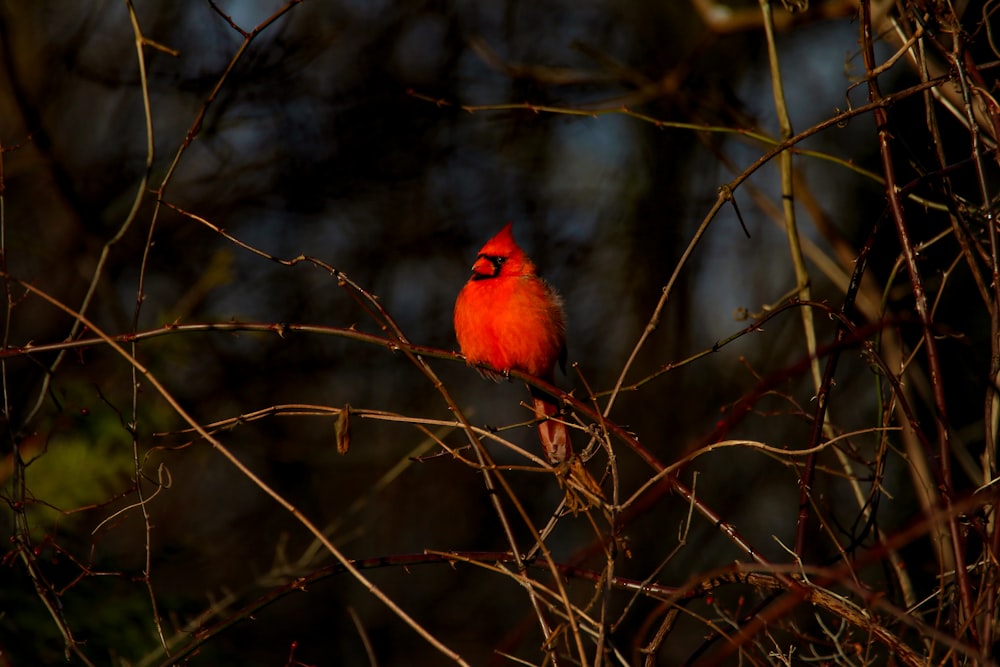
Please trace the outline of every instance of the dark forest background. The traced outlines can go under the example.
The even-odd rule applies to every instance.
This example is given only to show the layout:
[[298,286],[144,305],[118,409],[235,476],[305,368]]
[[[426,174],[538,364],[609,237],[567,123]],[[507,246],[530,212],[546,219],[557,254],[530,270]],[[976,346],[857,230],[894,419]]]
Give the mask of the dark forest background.
[[[0,2],[0,226],[2,434],[0,458],[0,665],[440,665],[796,665],[993,664],[997,634],[1000,533],[996,524],[1000,266],[997,232],[996,2],[900,0],[495,2],[279,1],[90,2]],[[451,308],[480,246],[510,220],[518,240],[566,301],[570,367],[557,378],[580,462],[553,470],[541,460],[523,381],[487,383],[456,354]],[[581,486],[583,465],[601,488]]]

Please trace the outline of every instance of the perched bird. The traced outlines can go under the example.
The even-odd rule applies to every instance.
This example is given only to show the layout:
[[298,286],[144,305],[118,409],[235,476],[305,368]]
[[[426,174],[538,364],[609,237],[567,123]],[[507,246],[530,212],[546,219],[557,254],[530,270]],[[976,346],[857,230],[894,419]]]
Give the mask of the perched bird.
[[[551,286],[537,275],[535,266],[514,240],[511,222],[482,247],[472,268],[472,275],[457,297],[454,314],[454,326],[459,345],[469,364],[477,367],[486,376],[495,380],[515,369],[553,384],[555,366],[558,361],[564,372],[566,355],[564,318],[561,298]],[[568,460],[573,452],[566,425],[551,418],[558,414],[559,408],[555,398],[529,385],[536,417],[542,420],[538,425],[541,442],[546,456],[553,465]]]

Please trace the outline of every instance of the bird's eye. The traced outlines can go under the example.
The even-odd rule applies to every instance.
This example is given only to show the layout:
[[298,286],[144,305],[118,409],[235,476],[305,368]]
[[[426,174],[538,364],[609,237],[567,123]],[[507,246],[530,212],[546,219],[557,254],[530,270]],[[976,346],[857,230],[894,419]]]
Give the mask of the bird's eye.
[[507,257],[496,257],[495,259],[495,263],[499,266],[505,263],[507,259]]

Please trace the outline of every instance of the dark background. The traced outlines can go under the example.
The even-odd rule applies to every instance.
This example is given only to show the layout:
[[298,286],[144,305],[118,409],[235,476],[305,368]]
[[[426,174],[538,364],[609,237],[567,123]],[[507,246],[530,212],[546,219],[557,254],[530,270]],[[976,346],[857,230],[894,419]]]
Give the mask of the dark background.
[[[215,91],[244,39],[221,14],[248,32],[283,6],[276,2],[136,2],[135,15],[149,44],[144,51],[155,153],[146,184],[147,136],[140,71],[126,2],[0,2],[0,124],[5,272],[77,310],[96,284],[86,315],[110,335],[195,323],[313,324],[381,334],[371,316],[330,273],[306,261],[290,267],[255,254],[167,205],[192,213],[253,248],[286,260],[305,254],[335,267],[374,296],[414,344],[455,351],[451,308],[479,247],[507,222],[544,275],[565,296],[570,360],[596,393],[612,389],[687,244],[725,185],[771,147],[734,129],[778,136],[765,39],[755,3],[733,3],[755,20],[726,32],[708,28],[692,2],[303,2],[259,32]],[[13,352],[3,358],[5,412],[0,527],[13,539],[0,568],[0,665],[63,663],[64,641],[28,571],[38,572],[84,655],[97,664],[161,664],[152,599],[174,651],[191,641],[190,629],[232,617],[234,626],[200,643],[191,665],[369,664],[352,613],[371,639],[379,664],[442,664],[443,657],[347,575],[337,573],[239,617],[236,609],[330,563],[298,522],[187,428],[146,381],[134,393],[131,367],[104,343],[67,351]],[[273,416],[236,425],[218,437],[240,460],[319,526],[348,557],[388,559],[365,574],[469,664],[486,664],[500,650],[540,664],[539,632],[523,590],[507,577],[470,565],[395,565],[392,558],[426,550],[468,552],[508,549],[479,473],[442,455],[412,464],[384,485],[378,480],[408,456],[442,451],[412,424],[353,416],[350,453],[337,455],[333,416]],[[331,333],[236,331],[166,333],[127,347],[203,426],[286,403],[382,410],[412,418],[451,419],[446,403],[404,354]],[[713,432],[736,402],[768,378],[770,389],[724,433],[791,449],[808,447],[815,390],[803,360],[807,352],[799,310],[792,308],[730,345],[618,396],[612,415],[663,463],[673,462]],[[776,159],[754,173],[718,215],[684,269],[658,324],[627,376],[627,385],[704,350],[749,325],[739,314],[782,303],[795,284],[782,218]],[[873,117],[862,113],[797,145],[817,153],[795,157],[800,229],[809,245],[813,298],[839,310],[857,250],[879,224],[868,276],[888,318],[912,323],[913,305],[885,201]],[[989,315],[955,242],[947,239],[921,256],[946,339],[947,383],[959,490],[979,486],[989,362]],[[776,37],[789,111],[797,132],[866,100],[855,4],[816,2]],[[681,476],[768,559],[789,564],[798,513],[798,473],[787,461],[747,449],[726,449],[699,457]],[[696,516],[676,553],[689,505],[667,492],[623,527],[632,558],[619,558],[617,575],[676,586],[747,557],[719,529]],[[917,183],[910,193],[976,206],[968,133],[939,109],[940,129],[959,168],[941,185],[921,95],[911,95],[891,109],[901,184]],[[475,425],[527,422],[522,383],[487,383],[455,359],[429,361]],[[808,561],[827,565],[839,552],[830,536],[862,554],[873,542],[854,543],[859,509],[836,459],[826,454],[813,494],[829,525],[812,529]],[[871,433],[852,442],[853,472],[868,493],[876,460],[884,462],[879,527],[892,531],[921,514],[900,445],[882,451]],[[878,376],[854,339],[841,359],[830,411],[838,433],[881,425]],[[7,347],[60,343],[75,319],[9,280],[4,322]],[[563,495],[552,475],[510,472],[507,477],[537,525],[543,525]],[[612,635],[623,656],[649,641],[657,602],[642,598]],[[566,517],[548,542],[556,557],[572,562],[595,537],[583,517]],[[659,665],[681,665],[709,632],[692,613],[659,652]],[[937,589],[934,553],[920,537],[907,557],[921,597]],[[918,241],[950,228],[946,213],[913,202],[907,218]],[[627,496],[653,473],[624,447],[618,461]],[[879,79],[885,92],[904,89],[920,79],[904,59]],[[147,504],[148,524],[136,506],[137,459],[146,498],[168,469],[170,484]],[[904,607],[891,579],[876,565],[866,583]],[[733,614],[751,587],[729,586],[714,601]],[[973,47],[985,44],[978,5],[964,15]],[[831,343],[835,321],[816,310],[819,345]],[[586,399],[585,385],[573,369],[556,383]],[[504,433],[532,452],[538,447],[532,429]],[[453,446],[466,444],[461,430],[431,428]],[[910,352],[920,329],[903,323],[899,339]],[[929,415],[930,395],[914,378],[920,414]],[[490,453],[508,465],[524,461],[496,446]],[[890,39],[875,46],[883,61],[899,47]],[[611,604],[620,614],[630,596],[614,594]],[[572,581],[584,601],[594,584]],[[968,234],[984,239],[972,214]],[[723,613],[701,601],[697,614]]]

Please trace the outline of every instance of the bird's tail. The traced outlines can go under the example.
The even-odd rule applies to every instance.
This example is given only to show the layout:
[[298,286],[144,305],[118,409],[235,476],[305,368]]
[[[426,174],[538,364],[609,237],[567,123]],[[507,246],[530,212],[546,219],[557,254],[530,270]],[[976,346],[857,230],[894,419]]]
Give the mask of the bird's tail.
[[[601,506],[604,499],[600,484],[593,478],[579,458],[574,458],[572,444],[569,437],[569,430],[563,422],[555,419],[559,414],[558,402],[551,396],[529,385],[536,417],[541,420],[538,426],[541,442],[548,461],[560,468],[560,483],[565,487],[567,506],[574,514],[580,511],[585,511],[592,506]],[[569,461],[569,467],[559,465]]]
[[537,418],[541,420],[538,426],[540,438],[545,454],[549,462],[553,464],[561,463],[569,459],[573,452],[568,430],[565,424],[553,418],[559,415],[559,406],[552,397],[530,386],[534,410]]

